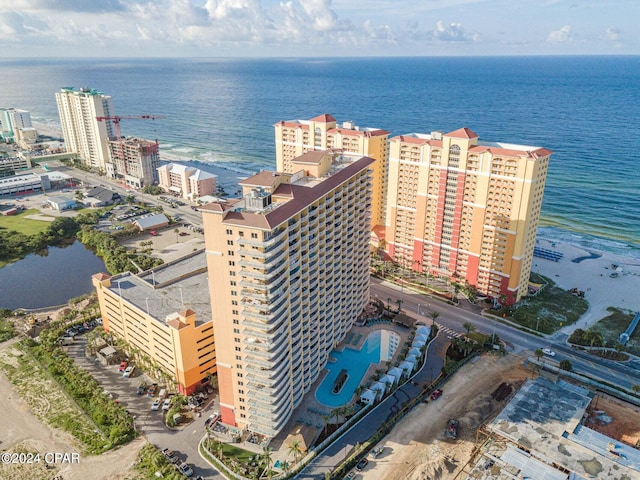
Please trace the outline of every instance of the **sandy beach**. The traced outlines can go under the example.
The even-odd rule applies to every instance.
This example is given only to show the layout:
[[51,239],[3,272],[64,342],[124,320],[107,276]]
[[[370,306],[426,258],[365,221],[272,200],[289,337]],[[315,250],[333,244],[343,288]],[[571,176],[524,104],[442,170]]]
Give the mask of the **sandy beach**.
[[[613,307],[634,312],[640,311],[640,260],[623,257],[600,251],[588,250],[569,244],[540,239],[535,246],[563,254],[562,258],[557,262],[534,256],[532,270],[553,280],[559,287],[567,290],[576,288],[585,292],[585,298],[589,303],[589,309],[576,324],[564,328],[562,333],[569,333],[576,328],[586,328],[606,316],[608,307]],[[614,269],[612,265],[617,265],[618,271]],[[615,272],[617,276],[610,276]]]

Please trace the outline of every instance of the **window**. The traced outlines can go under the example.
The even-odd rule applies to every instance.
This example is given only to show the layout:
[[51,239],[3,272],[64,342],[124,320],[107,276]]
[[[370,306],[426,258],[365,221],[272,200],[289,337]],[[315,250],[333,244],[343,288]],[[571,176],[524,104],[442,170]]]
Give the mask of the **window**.
[[[234,319],[233,322],[235,324],[239,324],[239,320],[238,319]],[[237,316],[238,312],[237,310],[236,310],[233,311]]]
[[251,237],[252,239],[256,239],[258,238],[258,234],[256,233],[251,233]]
[[243,413],[241,413],[240,416],[242,418],[246,418],[246,415]]
[[236,328],[234,328],[234,333],[239,334],[240,332],[240,330]]
[[234,232],[230,229],[226,229],[226,234],[228,235],[232,235],[233,233]]
[[237,364],[236,367],[238,369],[242,369],[242,365],[241,364]]
[[[239,313],[239,311],[237,310],[232,310],[232,314],[234,315],[238,315]],[[236,320],[234,320],[234,323],[238,323],[238,321]]]
[[241,351],[241,348],[237,346],[235,348],[236,351]]
[[234,340],[235,343],[240,343],[240,339],[239,337],[235,337]]
[[240,237],[244,237],[244,232],[242,231],[240,231],[238,232]]
[[238,304],[239,303],[235,300],[232,300],[232,305],[237,306]]
[[244,394],[244,390],[240,389],[238,391],[239,394]]
[[239,381],[236,383],[240,386],[243,386],[243,381]]
[[[240,405],[240,410],[245,410],[245,406],[244,405]],[[241,402],[244,402],[244,399],[240,399]]]
[[233,290],[231,292],[232,297],[233,296],[237,296],[237,291]]
[[236,360],[242,360],[242,357],[240,355],[236,355]]
[[230,271],[229,274],[231,276],[236,276],[236,272],[234,271]]
[[234,251],[230,251],[232,250],[228,251],[228,255],[230,256],[234,256]]
[[243,376],[243,374],[239,372],[237,373],[237,377],[238,377],[242,378]]
[[236,286],[236,282],[234,281],[230,281],[230,285],[232,286]]
[[229,266],[235,266],[235,262],[233,261],[229,261]]
[[231,240],[227,240],[227,245],[232,246],[233,246],[233,241]]

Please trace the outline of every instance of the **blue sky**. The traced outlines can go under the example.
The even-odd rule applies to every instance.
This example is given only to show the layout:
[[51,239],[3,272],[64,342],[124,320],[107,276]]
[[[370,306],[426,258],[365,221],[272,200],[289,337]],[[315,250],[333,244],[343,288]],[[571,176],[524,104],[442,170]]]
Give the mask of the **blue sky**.
[[635,0],[238,0],[0,0],[0,44],[3,57],[32,57],[55,56],[99,57],[204,56],[209,57],[232,56],[254,57],[277,56],[386,56],[517,55],[640,54],[640,2]]

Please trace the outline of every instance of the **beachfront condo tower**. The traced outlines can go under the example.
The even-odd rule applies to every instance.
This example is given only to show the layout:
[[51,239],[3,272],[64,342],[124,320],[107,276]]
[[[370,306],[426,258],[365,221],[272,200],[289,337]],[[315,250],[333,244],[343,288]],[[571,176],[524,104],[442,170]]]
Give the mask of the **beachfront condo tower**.
[[347,154],[367,156],[376,160],[371,166],[372,174],[372,193],[371,228],[378,237],[372,235],[372,241],[376,247],[379,239],[383,237],[386,208],[386,179],[388,172],[388,144],[389,132],[378,128],[360,127],[348,120],[339,125],[336,120],[331,114],[323,114],[308,120],[293,120],[281,121],[275,124],[276,169],[282,172],[291,173],[293,169],[292,160],[306,152],[311,151],[331,150]]
[[110,160],[108,142],[110,138],[115,138],[115,128],[112,121],[98,121],[96,117],[110,117],[115,115],[110,97],[94,89],[84,88],[75,91],[72,87],[65,87],[56,93],[56,98],[66,151],[77,155],[81,162],[86,166],[106,173],[106,165]]
[[110,154],[110,161],[105,165],[107,177],[117,179],[127,186],[138,189],[158,182],[159,149],[159,145],[158,141],[152,141],[139,138],[129,137],[110,141],[108,143]]
[[390,139],[386,237],[386,252],[405,268],[437,275],[474,286],[481,292],[504,303],[514,303],[527,294],[529,278],[549,159],[552,152],[546,148],[479,141],[477,134],[464,127],[449,133],[411,134],[396,136]]
[[371,166],[375,160],[361,155],[351,156],[330,151],[311,151],[289,161],[287,172],[261,172],[241,182],[243,198],[222,200],[202,206],[213,323],[216,337],[216,353],[222,422],[271,437],[280,431],[326,365],[330,352],[344,337],[369,300],[369,248],[371,196]]

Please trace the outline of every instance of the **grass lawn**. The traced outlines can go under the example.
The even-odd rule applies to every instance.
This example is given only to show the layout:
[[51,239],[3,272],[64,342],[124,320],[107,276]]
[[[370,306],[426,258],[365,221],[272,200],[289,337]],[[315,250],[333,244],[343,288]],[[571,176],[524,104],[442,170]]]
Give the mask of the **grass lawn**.
[[535,297],[528,297],[521,301],[518,307],[513,313],[512,320],[525,327],[547,334],[553,333],[564,326],[575,323],[588,309],[588,302],[558,287],[549,279],[543,277],[548,284],[541,294]]
[[25,235],[34,235],[39,233],[45,231],[50,224],[50,222],[25,218],[26,216],[41,213],[36,209],[28,209],[16,215],[8,216],[0,216],[0,229],[14,230]]
[[225,457],[231,457],[242,463],[247,464],[251,462],[254,456],[258,455],[258,454],[236,447],[231,444],[223,443],[223,453]]

